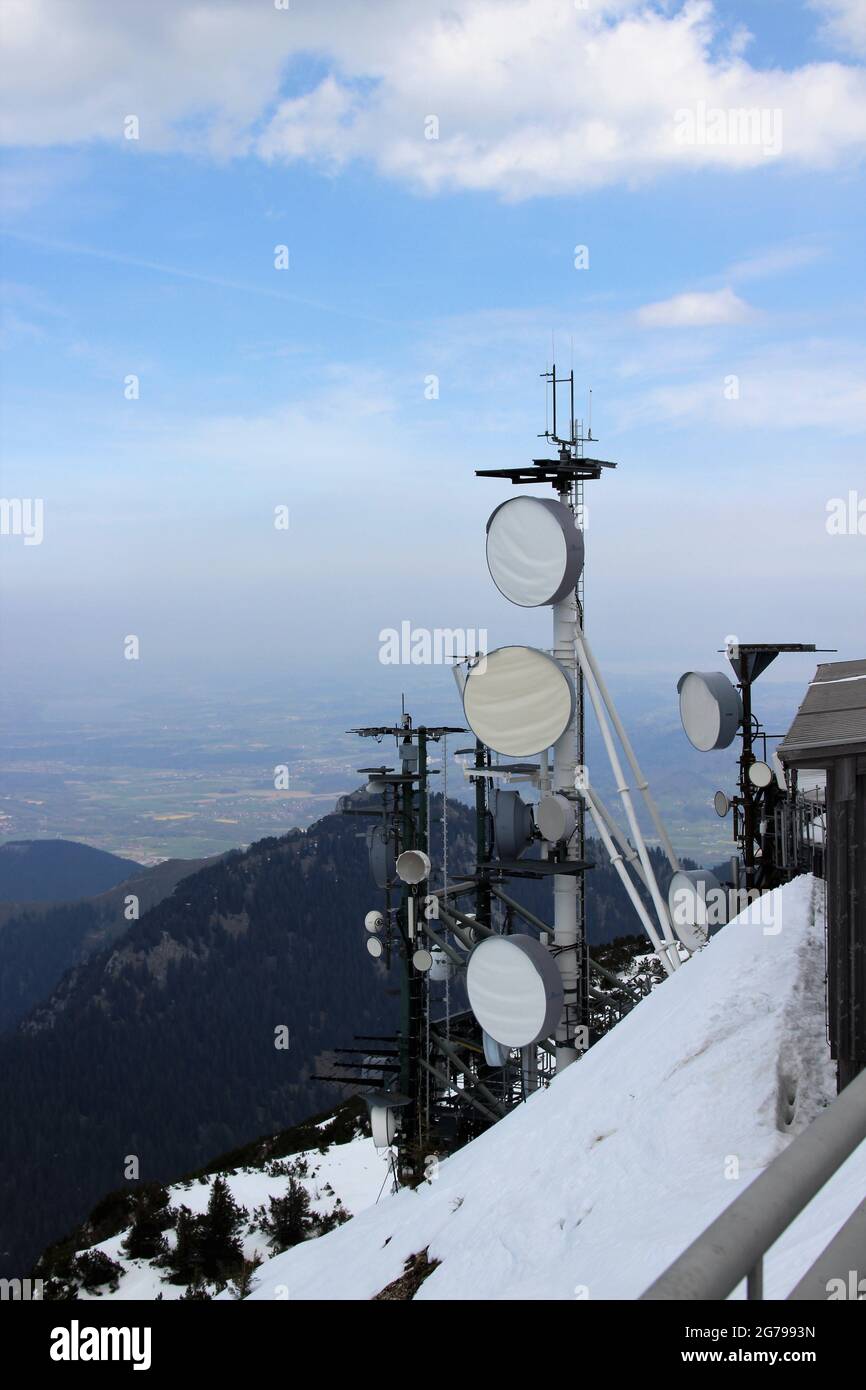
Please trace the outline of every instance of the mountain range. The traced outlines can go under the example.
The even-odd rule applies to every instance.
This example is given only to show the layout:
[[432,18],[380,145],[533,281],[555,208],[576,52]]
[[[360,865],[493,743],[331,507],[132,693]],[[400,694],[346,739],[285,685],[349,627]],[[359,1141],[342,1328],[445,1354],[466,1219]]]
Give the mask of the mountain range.
[[[277,1132],[334,1103],[335,1087],[312,1079],[323,1055],[361,1035],[380,1034],[396,1026],[399,986],[365,951],[364,912],[381,902],[370,876],[363,820],[332,813],[304,831],[264,840],[197,869],[117,935],[86,952],[80,930],[77,948],[83,955],[14,1028],[0,1035],[0,1266],[19,1277],[43,1248],[84,1216],[98,1198],[128,1181],[166,1181],[257,1135]],[[589,942],[609,941],[634,930],[634,915],[619,880],[598,846],[590,844],[588,855],[597,865],[587,876]],[[467,808],[449,801],[449,865],[457,876],[474,862],[473,815]],[[549,887],[531,880],[514,883],[512,894],[542,915],[549,910]],[[441,798],[433,798],[433,828],[441,817]]]

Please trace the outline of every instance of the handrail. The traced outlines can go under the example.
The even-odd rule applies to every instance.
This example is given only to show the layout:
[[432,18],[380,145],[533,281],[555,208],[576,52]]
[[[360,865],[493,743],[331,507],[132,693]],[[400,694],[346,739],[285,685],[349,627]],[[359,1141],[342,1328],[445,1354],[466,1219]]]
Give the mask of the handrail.
[[866,1137],[866,1071],[862,1071],[829,1105],[720,1215],[640,1297],[644,1300],[724,1300],[744,1278],[748,1279],[748,1298],[761,1298],[763,1255]]

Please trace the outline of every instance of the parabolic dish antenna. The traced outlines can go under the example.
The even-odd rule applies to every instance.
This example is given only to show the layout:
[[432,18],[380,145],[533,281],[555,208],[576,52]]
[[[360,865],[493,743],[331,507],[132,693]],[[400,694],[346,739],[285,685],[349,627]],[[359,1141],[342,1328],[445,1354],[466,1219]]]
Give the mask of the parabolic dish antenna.
[[569,839],[574,832],[576,824],[576,814],[572,803],[565,797],[557,793],[550,793],[540,799],[536,812],[536,821],[543,837],[548,841],[555,842]]
[[396,871],[399,878],[404,882],[410,885],[416,885],[428,878],[431,871],[431,861],[425,852],[420,850],[404,850],[396,860]]
[[563,502],[532,497],[517,497],[502,503],[491,515],[487,524],[487,563],[492,579],[505,598],[518,606],[533,607],[557,603],[576,587],[584,564],[584,540],[570,509]]
[[518,792],[499,789],[494,789],[491,798],[491,806],[494,825],[494,835],[496,851],[500,858],[509,860],[518,858],[532,841],[532,813],[529,805],[523,801]]
[[748,767],[748,776],[749,780],[753,786],[759,789],[763,789],[769,786],[774,780],[774,774],[773,770],[766,762],[760,761],[755,761]]
[[725,818],[730,808],[730,802],[728,797],[723,791],[719,790],[714,795],[713,803],[716,814],[721,818]]
[[727,895],[716,876],[711,871],[702,869],[690,871],[681,870],[673,875],[668,892],[668,904],[674,931],[689,951],[695,951],[707,942],[711,927],[724,925],[727,919]]
[[535,939],[523,934],[509,936],[489,936],[478,944],[469,957],[466,981],[470,1005],[483,1030],[493,1039],[508,1048],[528,1046],[551,1033],[560,1019],[564,998],[562,980],[558,967],[550,952]]
[[574,715],[575,697],[572,682],[556,660],[537,649],[521,646],[510,646],[497,649],[466,667],[462,693],[465,716],[474,734],[493,751],[505,756],[524,757],[535,755],[553,745],[568,727]]
[[743,717],[742,703],[739,693],[722,672],[688,672],[680,678],[677,686],[680,703],[680,715],[683,727],[692,745],[701,751],[709,751],[728,747],[733,741]]

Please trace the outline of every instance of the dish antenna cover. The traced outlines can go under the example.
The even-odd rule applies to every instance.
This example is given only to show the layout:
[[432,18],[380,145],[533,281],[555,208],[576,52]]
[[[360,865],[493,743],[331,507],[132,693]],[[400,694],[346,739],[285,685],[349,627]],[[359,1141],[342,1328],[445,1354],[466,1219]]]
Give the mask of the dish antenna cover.
[[668,892],[668,905],[674,930],[688,950],[695,951],[707,942],[711,926],[721,926],[727,921],[727,895],[716,876],[709,870],[700,869],[691,871],[680,870],[673,875]]
[[521,496],[504,502],[491,515],[487,524],[487,564],[493,581],[504,597],[518,606],[533,607],[555,604],[576,588],[584,563],[584,539],[569,508],[560,501]]
[[471,1007],[482,1028],[493,1039],[507,1048],[529,1046],[551,1033],[561,1016],[564,998],[562,980],[557,964],[547,949],[534,939],[522,933],[506,937],[495,935],[484,939],[472,950],[467,967],[467,991]]
[[377,1149],[389,1148],[395,1140],[398,1126],[397,1121],[397,1115],[394,1109],[386,1106],[370,1106],[370,1118],[373,1142]]
[[557,661],[542,651],[524,646],[510,646],[494,650],[475,665],[468,665],[463,691],[464,714],[474,734],[493,751],[505,756],[524,757],[536,755],[554,744],[571,723],[575,706],[575,693],[571,680]]
[[728,797],[722,790],[718,790],[714,795],[713,803],[716,814],[721,818],[725,818],[730,808],[730,802]]
[[726,748],[732,743],[743,718],[742,702],[739,693],[726,676],[720,672],[686,672],[678,683],[681,722],[688,738],[695,748],[703,752]]
[[509,860],[518,858],[532,841],[532,814],[530,806],[523,801],[518,792],[495,789],[492,795],[492,811],[496,852],[500,858]]
[[368,846],[370,868],[373,879],[377,887],[385,888],[394,882],[395,874],[395,859],[393,843],[388,837],[383,827],[379,825],[372,828],[369,833]]
[[564,795],[554,793],[541,797],[536,813],[536,821],[544,839],[553,842],[569,839],[574,832],[576,825],[576,813],[573,805]]
[[431,950],[432,962],[430,970],[430,980],[440,982],[450,979],[453,973],[453,963],[440,946],[434,945]]
[[384,929],[385,921],[383,914],[377,910],[371,910],[365,916],[364,923],[366,930],[371,933],[379,933]]
[[415,885],[427,879],[431,871],[431,862],[427,854],[420,850],[404,850],[396,860],[396,873],[404,883]]
[[756,761],[748,767],[748,778],[752,785],[758,789],[763,789],[769,786],[774,780],[774,772],[770,765],[762,761]]

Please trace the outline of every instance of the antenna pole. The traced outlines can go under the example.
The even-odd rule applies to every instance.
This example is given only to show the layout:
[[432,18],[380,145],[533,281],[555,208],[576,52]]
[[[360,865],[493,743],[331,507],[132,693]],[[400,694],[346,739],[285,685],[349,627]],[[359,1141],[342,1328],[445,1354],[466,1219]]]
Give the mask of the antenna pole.
[[[580,1022],[580,967],[583,943],[579,941],[577,882],[575,874],[555,874],[554,879],[554,931],[553,944],[564,990],[563,1013],[556,1030],[556,1068],[558,1073],[577,1059],[578,1053],[575,1043],[575,1031]],[[576,659],[577,611],[576,592],[572,592],[553,607],[553,654],[572,678],[576,689],[580,675]],[[576,757],[578,738],[578,710],[576,702],[572,721],[554,745],[552,789],[573,796],[575,785]],[[558,492],[561,502],[573,510],[570,480],[563,480]]]

